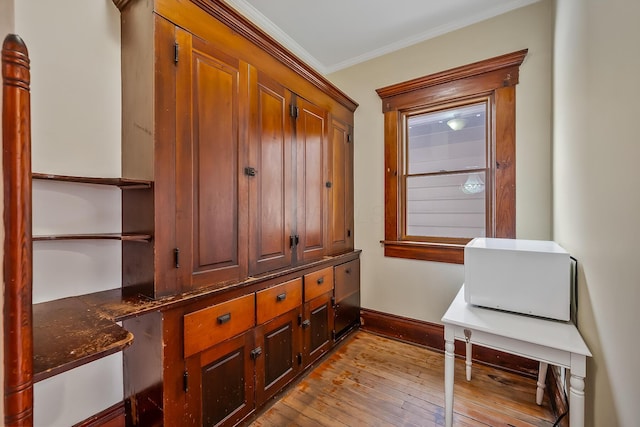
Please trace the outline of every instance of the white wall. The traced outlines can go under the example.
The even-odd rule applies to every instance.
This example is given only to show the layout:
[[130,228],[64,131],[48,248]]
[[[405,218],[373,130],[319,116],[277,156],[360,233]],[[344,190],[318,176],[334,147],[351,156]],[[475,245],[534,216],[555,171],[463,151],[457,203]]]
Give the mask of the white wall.
[[640,95],[638,43],[640,32],[637,20],[640,15],[640,2],[624,0],[601,1],[556,0],[554,88],[554,238],[577,257],[581,266],[579,273],[579,327],[594,356],[587,365],[587,418],[589,426],[636,426],[640,419],[640,371],[636,363],[640,347],[636,338],[639,321],[640,282],[637,266],[637,249],[640,238],[640,199],[638,165],[640,158],[640,143],[636,126],[640,112],[638,101]]
[[521,67],[520,82],[516,89],[517,186],[516,203],[517,238],[551,239],[551,78],[552,40],[552,4],[550,0],[540,2],[329,75],[333,82],[359,103],[355,116],[355,225],[356,247],[362,248],[362,305],[367,308],[398,315],[438,323],[462,283],[464,266],[449,264],[389,258],[384,257],[380,241],[384,239],[384,126],[380,100],[374,89],[526,48],[530,51]]
[[[21,0],[15,3],[15,30],[26,42],[31,57],[32,168],[36,172],[70,175],[108,177],[120,176],[121,138],[120,21],[120,14],[112,1],[60,0],[53,2],[45,0]],[[116,241],[71,241],[67,242],[34,242],[34,303],[75,295],[120,287],[121,247]],[[123,400],[122,355],[116,354],[35,384],[34,389],[35,426],[69,426]],[[100,232],[117,232],[121,230],[120,189],[91,185],[36,181],[33,186],[33,234]]]

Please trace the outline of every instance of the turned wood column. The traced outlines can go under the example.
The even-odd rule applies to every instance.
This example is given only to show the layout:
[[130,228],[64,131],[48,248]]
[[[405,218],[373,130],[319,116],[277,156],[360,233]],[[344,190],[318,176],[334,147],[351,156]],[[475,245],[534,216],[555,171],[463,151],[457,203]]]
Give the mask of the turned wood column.
[[4,424],[8,426],[33,426],[33,344],[32,321],[32,226],[30,111],[30,68],[27,48],[21,38],[15,35],[8,35],[4,41],[2,51],[3,103],[2,130],[3,154],[4,206],[4,414]]

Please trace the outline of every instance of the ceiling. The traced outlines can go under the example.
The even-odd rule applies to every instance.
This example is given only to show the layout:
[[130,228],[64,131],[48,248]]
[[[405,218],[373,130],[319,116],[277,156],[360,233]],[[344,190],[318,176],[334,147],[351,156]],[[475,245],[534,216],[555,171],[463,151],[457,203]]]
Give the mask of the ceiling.
[[231,6],[244,15],[308,64],[322,73],[327,74],[440,35],[536,2],[537,0],[324,0],[224,0]]

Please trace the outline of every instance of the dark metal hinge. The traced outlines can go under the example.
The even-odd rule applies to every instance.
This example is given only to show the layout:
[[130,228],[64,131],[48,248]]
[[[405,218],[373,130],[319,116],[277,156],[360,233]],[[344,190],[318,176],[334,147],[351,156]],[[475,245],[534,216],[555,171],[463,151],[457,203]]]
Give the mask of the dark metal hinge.
[[180,266],[179,258],[180,256],[180,250],[179,248],[175,248],[174,251],[174,258],[175,268],[179,268]]
[[302,365],[303,357],[302,353],[298,353],[297,358],[299,366],[300,365]]
[[188,380],[189,374],[188,376],[188,371],[185,370],[183,374],[183,388],[185,392],[188,392]]
[[299,114],[299,110],[297,106],[293,104],[291,104],[290,107],[290,116],[295,119],[297,119]]
[[298,245],[299,243],[299,235],[293,235],[291,236],[290,237],[290,247],[292,248]]
[[176,41],[174,44],[174,63],[177,64],[179,59],[179,45]]
[[353,141],[353,138],[351,134],[349,132],[347,135],[347,142],[350,143]]

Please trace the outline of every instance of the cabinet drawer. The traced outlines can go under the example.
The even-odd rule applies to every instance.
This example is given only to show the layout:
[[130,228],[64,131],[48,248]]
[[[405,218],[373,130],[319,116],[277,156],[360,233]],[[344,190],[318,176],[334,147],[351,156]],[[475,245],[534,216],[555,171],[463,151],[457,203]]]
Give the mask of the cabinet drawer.
[[333,267],[329,267],[318,271],[310,273],[304,276],[304,301],[307,302],[317,297],[332,290],[334,278]]
[[255,302],[254,294],[250,294],[191,313],[184,315],[184,356],[188,357],[249,329],[255,325],[255,318],[254,314]]
[[256,293],[257,301],[257,323],[261,324],[289,311],[301,305],[302,301],[302,277],[294,280],[269,288],[263,290]]
[[337,302],[360,290],[360,263],[358,259],[339,265],[335,267],[335,297]]

